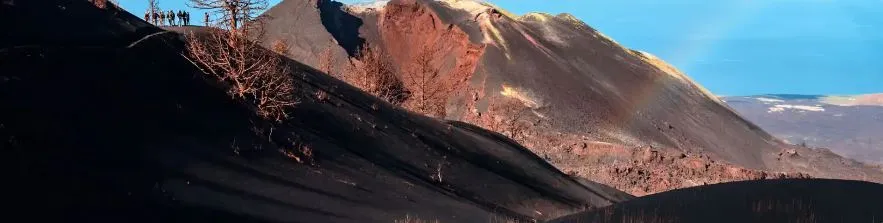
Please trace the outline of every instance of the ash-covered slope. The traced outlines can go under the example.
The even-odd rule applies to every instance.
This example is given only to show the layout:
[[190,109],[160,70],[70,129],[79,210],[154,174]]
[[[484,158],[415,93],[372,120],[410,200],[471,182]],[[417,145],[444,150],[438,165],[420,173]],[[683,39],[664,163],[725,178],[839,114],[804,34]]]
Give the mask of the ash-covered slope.
[[796,180],[782,180],[748,181],[727,183],[689,188],[671,191],[639,198],[600,209],[572,215],[549,221],[565,223],[600,222],[694,222],[698,223],[709,222],[755,222],[759,223],[794,222],[878,222],[883,216],[883,185],[874,183],[854,181],[806,179]]
[[[0,5],[0,24],[16,28],[4,33],[0,55],[0,135],[6,174],[7,198],[12,214],[24,214],[31,221],[56,220],[94,222],[388,222],[408,216],[447,222],[481,222],[496,218],[542,219],[557,211],[604,206],[630,198],[627,194],[596,184],[583,184],[559,171],[529,151],[505,137],[459,122],[442,122],[405,112],[292,60],[300,105],[290,111],[292,116],[281,124],[267,123],[254,116],[249,109],[232,100],[219,87],[207,83],[197,69],[181,56],[183,43],[178,34],[158,29],[125,12],[98,10],[85,1],[17,1]],[[315,97],[319,91],[327,92],[327,97]]]
[[777,137],[793,144],[804,144],[810,147],[816,147],[827,148],[836,153],[845,157],[869,163],[883,164],[883,102],[883,94],[871,94],[867,95],[845,96],[789,95],[765,95],[724,97],[725,101],[745,118],[754,122]]
[[[327,30],[323,35],[314,32],[272,33],[266,38],[289,40],[298,44],[318,46],[333,40],[339,43],[336,56],[342,56],[363,41],[383,48],[400,70],[407,70],[408,61],[427,45],[444,45],[441,69],[447,76],[457,72],[471,73],[471,87],[463,98],[450,100],[447,118],[458,119],[470,111],[468,100],[475,99],[476,111],[481,112],[493,97],[502,94],[520,99],[551,124],[555,131],[586,136],[596,140],[633,146],[650,145],[710,154],[715,158],[751,168],[767,169],[776,165],[772,155],[779,150],[780,143],[754,125],[741,118],[685,75],[651,55],[627,49],[568,14],[554,15],[533,13],[518,17],[482,2],[464,0],[460,1],[396,0],[383,4],[347,6],[331,1],[287,0],[266,12],[271,27],[300,27],[306,30],[318,30],[321,23]],[[318,48],[293,56],[298,59],[317,58]]]

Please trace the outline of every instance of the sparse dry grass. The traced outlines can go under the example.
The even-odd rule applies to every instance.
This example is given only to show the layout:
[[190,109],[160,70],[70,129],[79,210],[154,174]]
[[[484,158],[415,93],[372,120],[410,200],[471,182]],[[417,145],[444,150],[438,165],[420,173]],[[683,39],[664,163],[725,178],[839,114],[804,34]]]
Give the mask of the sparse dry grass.
[[421,219],[418,217],[411,217],[410,215],[406,215],[405,218],[393,221],[395,222],[393,223],[439,223],[439,221],[437,220],[425,220]]

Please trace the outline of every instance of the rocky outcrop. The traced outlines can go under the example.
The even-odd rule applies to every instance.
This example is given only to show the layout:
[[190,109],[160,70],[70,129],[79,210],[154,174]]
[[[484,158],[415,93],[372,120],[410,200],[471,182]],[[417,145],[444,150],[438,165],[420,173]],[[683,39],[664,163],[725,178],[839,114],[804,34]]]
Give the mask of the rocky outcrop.
[[562,134],[553,138],[547,137],[539,137],[533,141],[537,145],[544,145],[549,150],[536,150],[540,155],[560,169],[572,175],[583,177],[604,184],[629,193],[636,196],[642,196],[677,189],[702,185],[734,181],[791,178],[811,178],[811,174],[799,172],[775,172],[746,168],[723,161],[714,159],[707,155],[699,153],[685,153],[673,148],[664,148],[642,147],[634,148],[620,145],[587,140],[579,137]]

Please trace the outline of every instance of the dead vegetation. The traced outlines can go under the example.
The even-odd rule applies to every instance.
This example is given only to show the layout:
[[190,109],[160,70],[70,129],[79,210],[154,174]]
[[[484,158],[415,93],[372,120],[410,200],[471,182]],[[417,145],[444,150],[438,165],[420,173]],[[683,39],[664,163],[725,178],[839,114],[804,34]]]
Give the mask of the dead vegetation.
[[364,45],[357,56],[357,60],[351,60],[345,72],[341,76],[342,80],[368,93],[381,99],[396,105],[400,104],[404,96],[401,83],[396,76],[393,66],[385,59],[385,55],[381,49],[365,46]]
[[117,0],[89,0],[92,4],[99,8],[103,9],[107,9],[109,7],[107,6],[114,7],[118,7],[119,4],[118,4]]
[[433,46],[425,46],[413,59],[411,69],[406,71],[402,81],[409,92],[409,98],[404,102],[404,107],[412,111],[434,117],[444,117],[445,113],[445,105],[448,93],[444,87],[445,81],[441,79],[439,70],[434,63],[434,59],[439,52],[438,48]]
[[434,44],[422,48],[412,60],[408,70],[404,71],[403,82],[409,93],[409,98],[404,102],[404,107],[412,111],[434,117],[444,118],[446,114],[446,105],[451,96],[468,80],[468,75],[464,73],[455,72],[445,75],[441,73],[440,64],[439,59],[443,57],[441,47]]
[[301,164],[304,164],[312,166],[316,166],[316,162],[314,158],[314,153],[313,148],[299,140],[294,140],[294,142],[291,149],[284,149],[281,151],[284,155]]
[[282,55],[289,55],[290,48],[288,43],[286,41],[280,40],[274,40],[271,44],[271,50],[276,53]]
[[228,94],[236,99],[245,101],[255,107],[258,115],[272,121],[281,121],[288,117],[285,109],[294,106],[297,102],[293,95],[294,87],[293,80],[288,66],[279,55],[263,50],[258,43],[251,41],[243,35],[228,32],[221,30],[214,30],[205,36],[190,35],[186,46],[188,58],[201,68],[207,75],[223,83],[228,86]]
[[332,41],[330,41],[323,51],[319,54],[318,59],[318,69],[323,72],[335,78],[342,79],[340,74],[336,73],[333,69],[336,62],[332,51],[334,46]]
[[[516,99],[504,97],[490,98],[488,106],[485,112],[474,111],[467,114],[463,119],[465,121],[504,135],[518,142],[523,144],[528,135],[527,133],[533,129],[533,127],[539,125],[540,119],[533,119],[531,109]],[[473,99],[476,101],[479,99]]]
[[216,21],[218,25],[225,28],[229,31],[233,33],[245,32],[252,28],[251,25],[257,24],[254,21],[258,14],[267,9],[268,5],[267,0],[189,0],[188,6],[198,9],[207,10],[211,13],[220,16],[220,20]]
[[406,215],[404,218],[393,221],[396,223],[439,223],[439,221],[437,220],[427,221],[429,220],[423,220],[418,217],[411,217],[410,215]]
[[255,107],[258,115],[268,120],[280,122],[289,117],[285,110],[294,106],[297,102],[293,94],[295,89],[290,68],[279,54],[285,54],[289,51],[287,43],[279,41],[274,42],[272,52],[266,50],[257,42],[249,39],[246,30],[254,29],[261,33],[263,29],[262,23],[255,23],[245,28],[244,23],[253,21],[259,11],[266,8],[267,0],[190,0],[191,7],[209,10],[225,19],[220,23],[225,25],[226,30],[214,29],[204,36],[188,35],[186,49],[188,58],[209,76],[226,85],[228,92],[234,99],[241,100]]
[[446,75],[442,74],[439,64],[439,59],[442,53],[440,48],[435,46],[424,47],[403,70],[403,75],[398,75],[397,70],[389,60],[388,55],[380,48],[367,45],[362,47],[357,55],[352,59],[343,72],[339,74],[335,73],[334,65],[336,64],[332,53],[333,45],[330,43],[318,56],[318,69],[328,74],[383,100],[403,107],[414,112],[433,117],[445,118],[446,112],[446,105],[451,96],[461,87],[465,84],[469,76],[465,73],[456,72]]

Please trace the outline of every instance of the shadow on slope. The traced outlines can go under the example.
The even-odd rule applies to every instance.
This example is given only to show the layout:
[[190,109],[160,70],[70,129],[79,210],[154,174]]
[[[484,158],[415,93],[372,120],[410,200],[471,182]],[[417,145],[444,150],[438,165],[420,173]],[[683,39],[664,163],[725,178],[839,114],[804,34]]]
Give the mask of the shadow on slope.
[[[1,41],[16,46],[0,48],[0,128],[4,164],[8,164],[10,193],[6,201],[15,204],[13,213],[45,213],[27,219],[102,222],[231,222],[254,221],[315,222],[390,222],[408,215],[448,222],[482,222],[497,216],[524,220],[546,218],[551,211],[598,207],[631,198],[624,193],[582,183],[562,173],[518,144],[482,129],[443,122],[407,113],[301,64],[291,61],[301,102],[292,112],[292,118],[278,125],[263,122],[216,87],[203,80],[199,71],[182,57],[180,35],[141,25],[142,21],[126,12],[103,12],[82,1],[20,1],[13,5],[3,5],[2,11],[21,12],[3,15],[3,22],[24,21],[42,25],[63,20],[67,28],[55,30],[51,27],[20,25]],[[312,165],[297,163],[290,154],[308,148],[314,151]],[[319,100],[316,92],[325,92],[329,97]],[[79,26],[84,33],[65,33]]]
[[883,185],[868,182],[837,180],[795,180],[791,179],[735,182],[681,189],[642,197],[597,210],[563,217],[549,222],[730,222],[880,222],[883,218]]
[[359,36],[359,29],[363,24],[362,19],[349,14],[342,9],[343,4],[339,2],[328,0],[319,0],[317,6],[322,24],[326,29],[335,39],[340,46],[346,50],[350,57],[354,57],[358,53],[359,49],[365,42],[365,40]]

